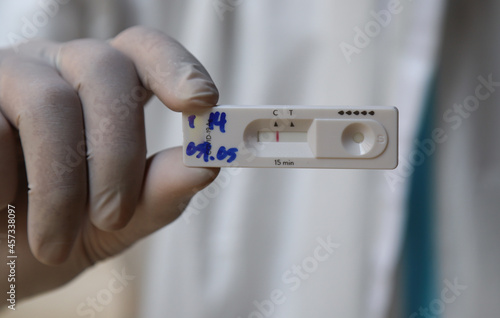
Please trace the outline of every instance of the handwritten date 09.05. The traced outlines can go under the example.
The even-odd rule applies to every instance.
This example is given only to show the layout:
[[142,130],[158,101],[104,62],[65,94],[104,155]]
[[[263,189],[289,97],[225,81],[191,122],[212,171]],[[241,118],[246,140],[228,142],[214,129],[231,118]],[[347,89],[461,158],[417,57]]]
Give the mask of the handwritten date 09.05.
[[232,162],[236,159],[238,148],[232,148],[226,149],[226,147],[222,146],[219,148],[215,157],[211,155],[211,151],[212,145],[208,142],[204,142],[197,145],[193,142],[190,142],[186,148],[186,155],[191,156],[197,154],[196,157],[199,158],[203,157],[204,162],[214,161],[215,159],[220,160],[227,160],[228,164]]

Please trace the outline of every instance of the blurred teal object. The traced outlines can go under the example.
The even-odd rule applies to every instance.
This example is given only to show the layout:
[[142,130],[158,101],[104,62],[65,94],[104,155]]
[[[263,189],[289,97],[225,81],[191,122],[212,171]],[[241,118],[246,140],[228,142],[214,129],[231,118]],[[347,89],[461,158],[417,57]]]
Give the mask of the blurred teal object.
[[[435,242],[434,211],[435,207],[434,202],[435,189],[434,184],[434,158],[431,154],[425,158],[423,164],[414,166],[414,171],[409,186],[408,212],[406,226],[403,254],[403,279],[405,295],[405,302],[404,317],[410,317],[415,313],[419,313],[420,308],[427,308],[433,299],[437,298],[436,279]],[[429,87],[420,124],[420,129],[417,136],[419,141],[430,138],[434,125],[437,84],[437,78],[434,76]]]

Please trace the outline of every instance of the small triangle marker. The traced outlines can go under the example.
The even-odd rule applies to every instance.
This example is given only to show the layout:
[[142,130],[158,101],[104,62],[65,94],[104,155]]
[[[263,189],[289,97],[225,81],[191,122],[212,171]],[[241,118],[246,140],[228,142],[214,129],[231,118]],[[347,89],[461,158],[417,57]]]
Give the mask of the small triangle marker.
[[295,127],[295,125],[293,123],[292,121],[290,127]]
[[275,121],[274,127],[278,127],[277,121],[276,123]]

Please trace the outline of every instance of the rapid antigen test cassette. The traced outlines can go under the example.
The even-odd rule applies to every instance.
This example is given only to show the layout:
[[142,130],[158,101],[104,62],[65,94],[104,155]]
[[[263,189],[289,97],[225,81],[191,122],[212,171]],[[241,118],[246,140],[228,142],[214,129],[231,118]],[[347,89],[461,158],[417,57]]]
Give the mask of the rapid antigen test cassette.
[[184,135],[183,150],[185,165],[196,167],[265,167],[288,168],[341,168],[364,169],[394,169],[398,163],[398,110],[394,107],[371,106],[367,107],[325,106],[240,106],[224,105],[197,112],[183,113],[183,131]]

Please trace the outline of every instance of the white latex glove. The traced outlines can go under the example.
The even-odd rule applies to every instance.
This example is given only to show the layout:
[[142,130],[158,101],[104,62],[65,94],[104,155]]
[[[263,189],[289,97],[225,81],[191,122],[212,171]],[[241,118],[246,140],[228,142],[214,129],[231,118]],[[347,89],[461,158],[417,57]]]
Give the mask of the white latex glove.
[[[21,46],[18,53],[8,49],[0,51],[0,204],[1,214],[0,233],[7,233],[7,204],[16,206],[16,251],[19,261],[17,267],[18,298],[38,293],[62,285],[96,262],[119,253],[143,237],[170,223],[180,215],[181,209],[194,193],[209,184],[217,174],[218,170],[186,168],[182,163],[182,154],[179,148],[165,150],[147,159],[143,107],[153,93],[172,111],[186,111],[202,107],[213,107],[218,101],[218,91],[204,67],[184,48],[176,41],[157,31],[142,27],[134,27],[126,30],[110,41],[78,40],[65,43],[31,43]],[[7,277],[8,266],[1,266],[0,277]],[[2,244],[2,255],[7,253],[5,240]]]

